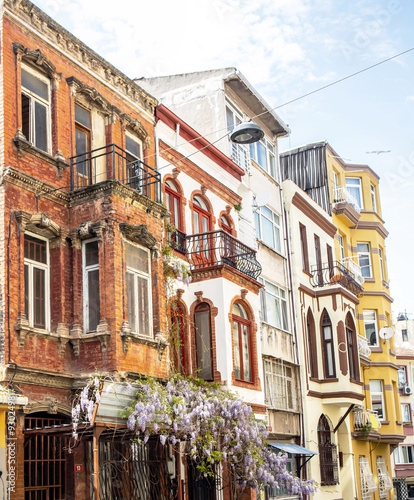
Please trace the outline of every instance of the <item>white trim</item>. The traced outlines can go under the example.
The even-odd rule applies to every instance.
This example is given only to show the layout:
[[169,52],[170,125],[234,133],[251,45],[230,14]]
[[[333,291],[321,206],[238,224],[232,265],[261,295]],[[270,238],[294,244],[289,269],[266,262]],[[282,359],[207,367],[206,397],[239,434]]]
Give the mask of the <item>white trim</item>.
[[[375,379],[377,380],[371,380],[369,381],[370,389],[370,398],[371,410],[373,410],[377,412],[379,421],[385,421],[386,419],[386,410],[384,394],[384,384],[382,380],[381,380]],[[377,408],[373,408],[373,405],[372,400],[373,396],[380,396],[381,400],[381,402],[382,416],[379,415],[379,412]],[[379,382],[381,386],[381,391],[375,391],[371,390],[371,383],[374,382]]]
[[[88,283],[88,273],[91,271],[100,270],[99,255],[99,249],[98,251],[98,264],[90,266],[86,266],[86,254],[85,249],[86,245],[93,242],[98,241],[98,238],[85,239],[87,240],[82,241],[82,271],[83,293],[83,313],[84,323],[83,327],[84,333],[89,333],[92,331],[88,329],[89,323],[89,311],[88,294],[89,290]],[[101,291],[99,286],[99,295],[101,295]],[[99,248],[99,242],[97,247]]]
[[[33,273],[32,271],[34,267],[45,270],[45,330],[50,332],[50,264],[49,241],[48,239],[37,234],[25,231],[24,236],[29,236],[46,242],[46,264],[31,260],[31,259],[24,257],[24,265],[29,265],[29,281],[28,285],[29,293],[29,314],[27,319],[29,323],[30,327],[34,328],[34,312],[33,289]],[[43,329],[36,327],[36,329],[43,331]]]
[[[357,242],[357,248],[358,264],[361,269],[361,273],[364,278],[372,278],[373,276],[372,268],[371,251],[371,246],[369,242]],[[361,257],[365,257],[363,256],[368,256],[369,264],[368,266],[361,266]],[[358,245],[368,245],[368,251],[359,251],[358,249]],[[369,275],[365,276],[364,277],[363,270],[368,268],[369,270]]]
[[[376,310],[371,310],[365,309],[363,310],[364,332],[365,338],[367,338],[368,343],[372,346],[379,346],[378,325],[377,317],[377,313]],[[375,331],[375,344],[371,343],[367,336],[366,327],[367,324],[372,324],[374,321]],[[367,317],[369,313],[374,313],[374,319],[368,319]]]

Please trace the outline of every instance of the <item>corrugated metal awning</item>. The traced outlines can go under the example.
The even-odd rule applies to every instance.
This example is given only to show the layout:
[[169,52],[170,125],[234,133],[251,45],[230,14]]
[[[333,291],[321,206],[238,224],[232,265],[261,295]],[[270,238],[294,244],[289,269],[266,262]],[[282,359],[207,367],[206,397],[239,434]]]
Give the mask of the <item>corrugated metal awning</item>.
[[287,453],[289,453],[299,455],[317,455],[318,453],[300,446],[295,444],[289,443],[275,443],[273,442],[268,444],[271,445],[271,446]]

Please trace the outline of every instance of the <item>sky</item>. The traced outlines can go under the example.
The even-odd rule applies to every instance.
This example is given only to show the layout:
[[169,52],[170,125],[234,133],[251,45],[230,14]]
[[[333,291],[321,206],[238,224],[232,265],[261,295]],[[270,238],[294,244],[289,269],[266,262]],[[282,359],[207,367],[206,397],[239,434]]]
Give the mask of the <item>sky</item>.
[[[391,294],[394,299],[393,314],[405,310],[414,317],[414,266],[412,262],[414,254],[414,162],[414,50],[345,81],[288,105],[284,104],[314,90],[414,47],[414,0],[185,0],[117,0],[34,0],[36,5],[129,77],[149,77],[236,66],[290,127],[290,138],[280,140],[280,151],[320,140],[327,140],[338,154],[348,162],[367,164],[380,176],[380,192],[383,218],[390,235],[385,242]],[[391,151],[385,154],[367,153],[373,151]]]

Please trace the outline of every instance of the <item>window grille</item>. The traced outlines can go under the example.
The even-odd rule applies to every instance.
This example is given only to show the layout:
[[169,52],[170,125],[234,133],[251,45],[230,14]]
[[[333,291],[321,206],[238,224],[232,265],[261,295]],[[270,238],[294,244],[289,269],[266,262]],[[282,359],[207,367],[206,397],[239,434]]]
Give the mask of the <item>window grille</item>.
[[380,499],[388,499],[388,491],[392,490],[393,484],[386,467],[385,460],[381,457],[377,457],[378,481],[379,487]]
[[298,384],[296,378],[296,371],[294,366],[284,362],[280,359],[271,360],[267,358],[264,362],[265,384],[265,393],[266,401],[269,407],[274,409],[300,411],[300,396],[298,388]]
[[377,491],[377,486],[373,475],[370,468],[368,460],[366,457],[360,457],[359,462],[360,460],[360,466],[361,488],[362,500],[371,500],[372,496],[370,495],[376,491]]

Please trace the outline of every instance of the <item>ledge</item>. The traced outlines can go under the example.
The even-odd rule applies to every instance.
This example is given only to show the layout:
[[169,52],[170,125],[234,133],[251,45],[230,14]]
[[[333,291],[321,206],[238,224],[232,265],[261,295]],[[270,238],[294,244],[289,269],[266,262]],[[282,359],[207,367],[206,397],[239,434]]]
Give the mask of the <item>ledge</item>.
[[19,129],[17,133],[13,140],[13,141],[17,149],[18,157],[20,158],[24,152],[29,153],[41,159],[50,163],[57,168],[58,172],[58,177],[61,178],[65,169],[70,166],[60,151],[58,150],[56,156],[53,156],[48,153],[44,151],[39,149],[31,144],[25,137]]
[[19,318],[15,326],[15,330],[18,335],[18,345],[20,348],[24,347],[26,337],[29,335],[37,338],[41,338],[55,341],[59,343],[59,354],[64,354],[67,343],[72,340],[69,334],[69,329],[63,325],[59,324],[56,332],[50,332],[49,330],[43,329],[34,328],[30,326],[26,318],[24,317]]
[[155,335],[155,339],[149,336],[145,336],[132,332],[127,321],[124,321],[124,323],[122,326],[120,335],[123,343],[123,352],[127,354],[129,347],[130,342],[148,346],[157,349],[159,356],[159,360],[161,361],[164,351],[169,344],[160,331]]

